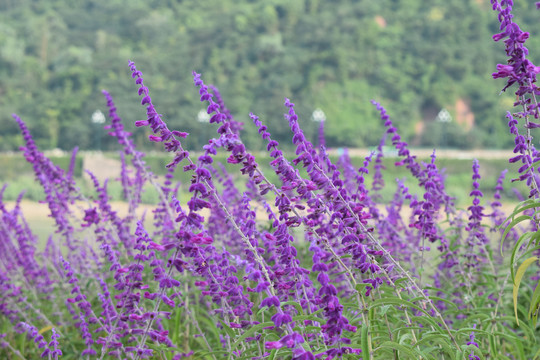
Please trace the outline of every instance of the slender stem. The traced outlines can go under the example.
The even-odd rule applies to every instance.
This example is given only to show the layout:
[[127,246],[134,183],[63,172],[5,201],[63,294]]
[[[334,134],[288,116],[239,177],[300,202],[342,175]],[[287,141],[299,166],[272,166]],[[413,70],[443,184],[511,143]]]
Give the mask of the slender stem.
[[[222,211],[223,211],[233,227],[236,231],[241,237],[243,241],[248,248],[253,254],[255,260],[260,267],[266,280],[270,285],[267,290],[272,296],[276,296],[276,293],[274,291],[274,283],[271,279],[267,269],[265,263],[264,259],[260,256],[257,250],[251,243],[239,226],[234,218],[230,213],[223,203],[216,190],[215,187],[211,186],[208,181],[204,178],[205,185],[211,190],[210,192],[216,202]],[[286,327],[289,333],[293,332],[288,323]],[[308,348],[310,349],[312,347],[308,343],[304,343]],[[279,308],[278,311],[282,311]]]
[[[186,304],[184,308],[186,312],[191,319],[192,322],[203,339],[204,342],[207,347],[209,352],[214,360],[217,360],[213,352],[212,348],[207,339],[204,333],[200,327],[199,323],[195,315],[192,311],[189,310],[189,297],[187,297],[186,302]],[[187,284],[185,283],[185,287],[184,288],[187,293]],[[189,334],[189,332],[187,337],[186,335],[186,341],[190,338]],[[180,294],[176,291],[177,297],[181,298],[180,297]]]
[[12,347],[10,343],[6,342],[5,341],[2,345],[6,346],[8,348],[17,356],[21,359],[24,360],[26,360],[26,358],[16,349]]
[[[402,268],[402,267],[391,255],[366,228],[356,213],[351,208],[349,203],[344,199],[339,191],[335,187],[328,177],[329,185],[335,189],[338,196],[342,203],[346,206],[348,210],[362,230],[366,235],[377,250],[382,251],[386,259],[390,261],[399,271],[401,275],[405,276],[405,277],[412,287],[412,289],[417,291],[420,296],[424,298],[425,301],[444,327],[457,349],[460,348],[444,319],[438,310],[433,306],[432,302],[424,293],[409,273]],[[327,176],[315,163],[314,167],[324,176]],[[389,273],[382,267],[381,268],[387,275],[388,279],[390,279]]]
[[[150,329],[153,324],[154,320],[157,316],[152,317],[148,322],[147,325],[140,340],[139,340],[137,348],[140,349],[140,348],[146,341],[147,336]],[[154,306],[153,313],[157,314],[160,305],[162,300],[162,296],[165,292],[165,287],[163,287],[160,291],[160,293]],[[173,266],[169,266],[171,267],[169,268],[166,276],[168,277],[172,274]],[[179,252],[179,251],[180,250],[176,249],[174,254],[173,257],[175,259]],[[140,359],[140,353],[138,352],[135,359],[136,360]]]

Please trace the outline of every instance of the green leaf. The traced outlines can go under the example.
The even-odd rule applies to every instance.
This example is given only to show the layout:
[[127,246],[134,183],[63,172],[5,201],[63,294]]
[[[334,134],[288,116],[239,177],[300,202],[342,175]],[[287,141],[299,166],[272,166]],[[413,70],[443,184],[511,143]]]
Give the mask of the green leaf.
[[363,357],[367,358],[369,357],[369,353],[368,338],[369,329],[368,325],[364,323],[363,325],[362,323],[361,334],[361,345]]
[[413,339],[413,337],[411,333],[407,333],[400,336],[399,341],[399,343],[403,345],[403,344],[407,344],[407,342],[411,343],[413,341],[409,341]]
[[475,332],[475,333],[488,335],[490,334],[488,331],[480,329],[469,327],[471,328],[465,327],[463,328],[459,328],[461,329],[457,330],[457,333],[462,333],[467,335],[471,332]]
[[394,286],[397,287],[401,285],[403,282],[405,287],[406,286],[408,281],[409,280],[405,277],[401,277],[403,278],[399,278],[395,280],[394,281]]
[[499,352],[498,347],[499,349],[500,344],[496,341],[495,336],[491,336],[489,337],[490,351],[493,353],[497,353]]
[[540,348],[535,354],[533,358],[533,360],[540,360]]
[[288,305],[294,306],[298,314],[303,315],[304,313],[301,304],[297,301],[286,301],[288,302],[283,302],[282,301],[281,306]]
[[[295,322],[309,320],[317,322],[321,324],[326,324],[326,321],[328,320],[321,318],[317,317],[312,314],[310,315],[299,315],[292,317],[292,320]],[[320,309],[323,310],[325,309]]]
[[255,334],[255,332],[259,331],[266,327],[272,326],[275,324],[272,322],[266,322],[258,324],[252,326],[244,332],[241,336],[236,339],[233,345],[233,348],[236,348],[243,341],[248,337]]
[[[520,341],[519,342],[523,341],[523,339],[521,339],[513,333],[511,332],[502,332],[496,331],[492,333],[497,336],[503,337],[505,338],[512,343]],[[524,322],[520,324],[520,328],[526,332],[526,335],[528,339],[534,339],[535,337],[535,332]],[[508,316],[503,316],[496,319],[501,322],[505,321],[509,321],[510,322],[514,320],[514,317]],[[505,328],[505,330],[509,330],[507,329]]]
[[214,355],[225,354],[229,354],[231,353],[227,350],[214,350],[211,352],[207,350],[200,350],[198,351],[194,351],[193,355],[196,355],[195,358],[200,359],[202,355],[203,356],[210,356]]
[[[540,305],[540,281],[539,281],[531,297],[531,301],[528,314],[529,320],[533,314],[538,312],[538,309]],[[533,318],[533,328],[536,327],[537,314]]]
[[388,311],[391,307],[390,305],[385,305],[381,306],[381,311],[380,316],[384,316]]
[[437,333],[432,333],[424,336],[417,342],[417,344],[420,348],[424,343],[434,342],[438,344],[443,349],[439,349],[439,351],[443,350],[445,351],[447,355],[449,355],[453,358],[455,358],[455,354],[453,352],[452,346],[449,341],[447,336],[442,335]]
[[305,333],[309,333],[320,334],[322,330],[321,329],[319,326],[305,326],[304,331]]
[[518,214],[532,208],[540,208],[540,203],[535,201],[534,199],[528,199],[526,200],[521,202],[515,207],[513,212],[507,218],[505,222],[506,222],[511,218],[516,217],[514,216]]
[[502,236],[500,247],[501,256],[502,254],[503,256],[503,245],[507,235],[511,230],[514,227],[519,223],[523,221],[532,219],[532,217],[527,215],[522,215],[513,220],[510,224],[507,225],[505,230]]
[[262,313],[267,311],[268,310],[270,309],[266,306],[263,306],[263,307],[259,309],[260,310],[256,313],[256,317],[259,318]]
[[355,290],[361,293],[361,292],[366,291],[364,290],[368,287],[366,286],[370,286],[370,284],[364,283],[357,283],[355,286]]
[[462,349],[465,354],[469,354],[473,351],[475,355],[479,356],[481,360],[485,358],[481,350],[474,345],[464,345],[463,344]]
[[[387,348],[392,350],[396,350],[402,354],[400,355],[406,354],[412,359],[418,359],[425,356],[417,350],[416,349],[412,349],[408,347],[393,341],[387,341],[383,343],[377,348]],[[399,358],[402,359],[401,355]]]
[[532,257],[527,259],[519,266],[519,267],[516,273],[514,281],[513,292],[515,318],[518,325],[519,327],[519,322],[517,312],[517,303],[518,291],[522,278],[524,275],[527,269],[530,265],[538,260],[538,257]]
[[411,316],[411,320],[414,321],[418,322],[422,324],[425,324],[425,326],[430,326],[434,328],[434,329],[442,334],[447,334],[447,332],[441,327],[437,321],[430,317],[426,316]]
[[270,354],[269,358],[267,359],[271,360],[274,360],[277,354],[280,349],[273,349]]
[[523,243],[530,240],[534,233],[530,232],[528,232],[524,234],[520,236],[520,237],[514,246],[512,250],[511,256],[510,259],[510,263],[511,275],[513,281],[515,276],[514,271],[515,262],[515,258],[518,252],[521,248]]
[[440,301],[445,303],[450,306],[456,308],[454,309],[458,309],[457,304],[456,306],[455,302],[450,301],[450,300],[435,296],[429,296],[428,298],[435,301]]
[[181,315],[181,311],[177,311],[175,312],[174,323],[174,327],[175,331],[173,333],[173,340],[172,338],[173,343],[177,343],[178,341],[180,325]]
[[370,307],[370,311],[373,308],[384,305],[394,305],[405,306],[413,308],[418,310],[424,313],[428,316],[430,317],[430,314],[419,306],[414,304],[414,303],[401,299],[397,298],[380,298],[382,299],[377,299],[373,301]]
[[[396,333],[397,333],[401,331],[406,331],[423,330],[424,328],[425,327],[417,326],[411,326],[405,325],[407,326],[398,327],[394,329],[391,330]],[[419,318],[421,318],[420,316]],[[387,330],[386,331],[387,333]]]
[[520,341],[516,343],[517,349],[518,347],[518,352],[520,360],[526,360],[525,353],[522,342]]
[[227,334],[228,335],[232,338],[235,338],[236,336],[235,332],[225,321],[221,320],[220,319],[221,325],[222,323],[223,328]]
[[200,316],[197,321],[205,323],[207,325],[206,330],[210,330],[215,339],[219,339],[220,337],[220,331],[214,322],[210,319],[204,316]]
[[168,345],[164,344],[158,344],[150,343],[146,343],[146,346],[151,349],[159,352],[160,351],[165,351],[169,349],[169,350],[171,349],[178,350],[178,348],[174,347],[169,347]]

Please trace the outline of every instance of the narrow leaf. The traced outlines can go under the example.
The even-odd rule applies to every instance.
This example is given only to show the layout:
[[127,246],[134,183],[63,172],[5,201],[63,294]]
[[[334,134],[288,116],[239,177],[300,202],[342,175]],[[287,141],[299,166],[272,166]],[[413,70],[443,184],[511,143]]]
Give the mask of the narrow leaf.
[[519,250],[525,242],[528,242],[533,235],[534,233],[530,232],[526,232],[528,233],[523,234],[516,243],[513,248],[512,251],[510,259],[511,273],[512,280],[514,280],[514,275],[515,277],[514,270],[515,262],[515,258]]
[[523,221],[532,219],[532,217],[527,215],[522,215],[513,220],[511,223],[507,225],[505,230],[502,236],[500,247],[501,256],[502,254],[503,256],[503,245],[507,235],[511,230],[513,228],[519,223]]
[[266,322],[255,325],[252,326],[248,329],[239,337],[238,337],[234,343],[233,348],[235,348],[248,337],[255,334],[255,332],[262,330],[263,328],[272,326],[275,324],[272,322]]
[[517,303],[518,291],[522,278],[524,275],[527,269],[530,265],[538,260],[538,257],[532,257],[527,259],[519,266],[519,267],[516,273],[514,281],[513,292],[514,307],[515,313],[515,318],[518,325],[519,327],[519,322],[517,312]]
[[[406,354],[412,359],[417,359],[421,358],[422,353],[420,353],[415,349],[411,349],[401,344],[397,343],[393,341],[386,341],[379,346],[379,348],[387,348],[389,349],[396,350],[402,354],[400,355]],[[401,355],[399,358],[402,359]]]
[[[539,281],[535,289],[531,298],[531,301],[529,310],[528,314],[529,320],[533,314],[534,313],[538,311],[538,308],[540,304],[540,281]],[[537,326],[536,325],[536,318],[534,318],[533,321],[533,327]]]

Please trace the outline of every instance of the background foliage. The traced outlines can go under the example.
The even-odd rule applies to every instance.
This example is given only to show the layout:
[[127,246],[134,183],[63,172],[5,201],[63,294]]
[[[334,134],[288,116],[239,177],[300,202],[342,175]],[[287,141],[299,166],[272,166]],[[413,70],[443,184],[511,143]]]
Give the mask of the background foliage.
[[[188,131],[195,135],[186,146],[199,147],[209,129],[195,121],[200,108],[190,78],[192,69],[203,73],[208,81],[223,89],[223,95],[232,112],[246,123],[249,110],[264,118],[277,141],[286,139],[288,130],[282,115],[283,96],[291,97],[297,104],[301,123],[307,134],[314,137],[316,125],[308,120],[314,108],[322,108],[327,114],[328,146],[374,146],[378,138],[370,135],[382,125],[372,120],[375,114],[368,100],[379,98],[402,125],[403,135],[419,145],[441,145],[459,147],[503,147],[511,145],[511,137],[493,135],[505,133],[504,109],[511,107],[512,99],[497,99],[501,84],[489,80],[489,74],[503,58],[490,38],[498,25],[487,0],[395,0],[367,1],[274,0],[266,1],[236,0],[183,1],[57,0],[45,1],[3,0],[0,7],[0,150],[15,150],[21,142],[10,114],[17,113],[26,120],[41,147],[69,149],[76,145],[83,149],[114,146],[90,123],[91,112],[104,107],[100,89],[111,91],[128,124],[139,118],[132,106],[137,100],[129,88],[126,66],[128,58],[137,61],[148,75],[147,81],[171,127]],[[445,106],[455,116],[455,102],[463,99],[475,116],[475,127],[470,131],[452,122],[446,129],[446,138],[440,135],[442,125],[432,122],[438,111]],[[538,46],[534,30],[537,21],[531,13],[534,2],[516,1],[523,28],[532,32],[529,46]],[[256,150],[260,145],[248,128],[245,138],[248,146]],[[411,136],[421,121],[425,123],[423,136]],[[141,131],[135,135],[139,146],[148,146]]]

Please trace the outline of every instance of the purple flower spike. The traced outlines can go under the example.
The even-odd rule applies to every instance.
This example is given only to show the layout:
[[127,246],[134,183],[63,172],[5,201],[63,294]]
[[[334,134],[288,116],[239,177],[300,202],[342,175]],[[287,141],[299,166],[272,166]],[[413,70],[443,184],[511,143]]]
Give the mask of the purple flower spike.
[[438,169],[435,163],[436,157],[434,151],[431,157],[431,163],[427,164],[423,163],[421,164],[416,160],[416,156],[411,155],[407,142],[401,141],[401,137],[392,122],[384,107],[376,101],[372,101],[378,110],[386,128],[386,134],[391,137],[392,143],[398,151],[398,155],[404,158],[395,164],[398,166],[405,166],[418,181],[420,186],[424,188],[425,192],[423,196],[423,200],[412,200],[410,206],[413,211],[414,221],[409,225],[419,230],[421,237],[433,242],[440,240],[442,244],[438,247],[441,252],[447,249],[447,241],[437,225],[437,219],[440,209],[444,206],[445,213],[450,213],[454,212],[452,199],[446,192],[444,182],[444,178]]
[[469,221],[466,228],[469,234],[467,239],[468,249],[467,253],[463,256],[466,258],[466,267],[469,268],[477,267],[479,261],[484,257],[482,253],[483,251],[483,246],[488,243],[488,241],[481,223],[484,216],[485,216],[483,212],[484,207],[480,205],[480,199],[483,195],[479,188],[478,180],[481,178],[479,171],[479,165],[477,160],[474,160],[472,168],[473,172],[472,178],[473,180],[473,189],[470,194],[473,199],[472,204],[468,209],[470,213],[469,217]]
[[58,356],[62,356],[62,352],[58,347],[59,344],[58,339],[60,337],[55,328],[52,328],[52,331],[51,340],[48,345],[51,350],[50,355],[54,357],[55,360],[58,360]]
[[[540,159],[539,155],[532,142],[531,129],[540,128],[540,124],[532,122],[533,118],[537,121],[540,117],[539,109],[540,105],[536,98],[540,91],[537,85],[537,75],[540,71],[540,67],[534,65],[527,57],[530,51],[524,45],[530,34],[521,30],[518,24],[514,23],[512,11],[513,1],[505,0],[491,0],[493,9],[498,12],[498,17],[501,32],[493,36],[494,41],[504,40],[507,58],[507,64],[497,64],[497,72],[492,74],[493,78],[506,78],[506,83],[502,90],[504,91],[513,85],[517,84],[516,96],[518,100],[513,104],[521,110],[513,114],[508,113],[510,131],[515,137],[515,146],[514,151],[517,155],[510,159],[511,164],[520,160],[523,164],[518,171],[520,176],[512,181],[525,181],[530,190],[529,197],[539,197],[539,179],[532,164]],[[518,121],[514,117],[524,119],[525,135],[521,135],[518,130]]]
[[[537,87],[535,84],[537,75],[540,71],[540,67],[535,66],[531,61],[526,58],[529,52],[524,45],[526,41],[529,37],[529,33],[522,31],[518,25],[512,21],[512,1],[500,1],[492,0],[493,9],[499,12],[499,19],[501,32],[493,36],[494,41],[499,41],[505,39],[504,41],[508,58],[507,65],[497,64],[498,71],[492,74],[494,79],[501,78],[507,78],[507,82],[502,91],[504,91],[511,86],[516,83],[519,87],[516,93],[519,96],[526,94],[535,94]],[[535,106],[531,113],[538,119],[538,107]]]
[[174,168],[184,159],[189,155],[182,147],[181,143],[176,137],[186,138],[187,133],[174,133],[170,131],[165,123],[162,119],[162,115],[158,114],[152,102],[152,98],[148,95],[148,90],[144,85],[144,81],[141,72],[137,70],[134,62],[130,61],[128,64],[132,72],[132,77],[136,79],[135,83],[140,86],[139,91],[139,95],[145,95],[141,102],[142,105],[146,105],[147,115],[147,120],[137,122],[136,126],[149,126],[155,135],[149,135],[149,140],[157,142],[163,142],[165,149],[169,152],[174,152],[175,156],[172,162],[167,165],[168,168]]
[[[476,342],[475,341],[475,335],[474,331],[472,331],[469,336],[469,341],[465,344],[468,345],[472,345],[476,347],[477,348],[479,348],[479,344]],[[474,355],[474,351],[470,351],[472,352],[468,355],[469,360],[480,360],[480,357],[476,355]],[[475,325],[474,323],[473,328],[476,329],[476,324]]]
[[39,349],[45,349],[41,355],[42,358],[49,356],[50,351],[47,343],[36,327],[28,324],[24,322],[20,322],[17,326],[27,333],[27,337],[35,343]]

